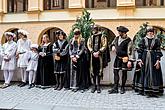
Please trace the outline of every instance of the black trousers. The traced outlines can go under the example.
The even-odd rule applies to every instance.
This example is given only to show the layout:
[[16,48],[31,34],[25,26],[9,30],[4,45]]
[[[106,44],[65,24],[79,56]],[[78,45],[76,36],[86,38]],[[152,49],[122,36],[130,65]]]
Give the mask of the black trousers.
[[97,86],[100,86],[100,59],[98,58],[92,57],[92,61],[93,71],[93,80],[94,86],[96,86],[96,82],[97,82]]
[[118,88],[120,76],[119,78],[119,70],[122,70],[122,82],[121,87],[125,87],[126,82],[127,78],[127,63],[125,63],[122,61],[123,60],[117,57],[116,58],[114,64],[114,83],[116,88]]

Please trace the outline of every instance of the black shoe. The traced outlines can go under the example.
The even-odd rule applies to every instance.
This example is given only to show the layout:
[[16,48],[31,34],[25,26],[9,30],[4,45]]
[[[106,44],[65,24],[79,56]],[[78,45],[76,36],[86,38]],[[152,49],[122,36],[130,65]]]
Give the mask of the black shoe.
[[114,89],[108,90],[109,95],[110,94],[117,94],[118,93],[118,89],[112,88]]
[[57,90],[59,91],[63,89],[63,86],[59,86]]
[[125,88],[123,87],[121,87],[120,94],[124,94],[125,92]]
[[152,98],[154,96],[151,94],[146,94],[147,98]]
[[27,84],[25,82],[21,82],[23,83],[18,87],[23,87]]
[[54,88],[54,90],[57,90],[59,86],[60,85],[56,85]]
[[72,89],[73,92],[77,92],[79,90],[77,89]]
[[94,87],[91,89],[91,93],[94,93],[97,89],[98,88]]
[[140,95],[145,96],[144,92],[140,92],[136,95]]
[[70,90],[70,88],[64,88],[64,91]]
[[159,98],[159,96],[155,94],[147,94],[147,98]]
[[156,94],[151,95],[155,98],[159,98],[160,96]]
[[84,93],[86,91],[83,89],[79,92]]
[[100,87],[97,87],[97,93],[101,93],[101,91]]
[[36,86],[34,84],[30,84],[28,88],[29,89],[33,88],[34,87]]
[[32,86],[35,87],[35,85],[36,84],[32,83]]
[[20,86],[25,82],[22,82],[17,85],[17,86],[21,87]]

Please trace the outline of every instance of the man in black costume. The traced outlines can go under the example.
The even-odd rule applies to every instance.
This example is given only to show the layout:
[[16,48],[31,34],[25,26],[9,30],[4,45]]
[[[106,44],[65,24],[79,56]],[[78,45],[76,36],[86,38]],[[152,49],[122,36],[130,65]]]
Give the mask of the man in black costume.
[[62,31],[57,31],[56,33],[58,37],[58,40],[53,44],[54,60],[54,72],[56,76],[57,80],[57,84],[54,89],[57,90],[61,90],[63,88],[65,80],[64,82],[64,76],[66,76],[67,72],[67,66],[69,66],[67,62],[68,62],[68,46],[69,48],[68,41],[66,39],[66,34]]
[[111,90],[107,91],[110,93],[108,94],[117,93],[118,93],[119,77],[119,70],[122,70],[122,81],[120,93],[123,94],[125,93],[125,85],[127,78],[127,72],[130,68],[131,69],[132,64],[131,62],[132,58],[128,56],[132,54],[132,48],[131,44],[132,44],[131,40],[127,35],[126,33],[129,31],[128,28],[127,28],[123,26],[119,26],[118,28],[117,26],[117,30],[119,34],[120,35],[116,37],[112,43],[111,48],[112,46],[112,51],[115,52],[116,52],[116,56],[114,64],[114,86]]
[[89,50],[91,54],[91,60],[90,67],[91,65],[90,69],[91,75],[93,79],[93,82],[94,86],[91,91],[93,94],[97,89],[97,93],[101,93],[100,84],[100,79],[103,75],[103,60],[102,55],[103,57],[103,52],[106,50],[107,46],[107,38],[102,34],[103,33],[99,31],[99,27],[95,26],[94,25],[93,34],[91,37],[89,37],[87,44]]

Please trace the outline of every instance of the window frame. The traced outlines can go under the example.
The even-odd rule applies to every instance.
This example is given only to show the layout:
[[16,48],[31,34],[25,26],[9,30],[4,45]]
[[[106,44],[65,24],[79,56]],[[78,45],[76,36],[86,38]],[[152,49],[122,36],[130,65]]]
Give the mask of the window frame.
[[[103,7],[99,8],[95,7],[95,0],[90,0],[92,1],[86,0],[85,1],[85,8],[90,9],[113,9],[117,8],[117,0],[115,0],[116,4],[115,2],[115,6],[111,6],[111,5],[110,2],[111,4],[110,0],[106,0],[106,6],[107,7]],[[105,2],[105,1],[101,1],[103,0],[99,1],[98,0],[96,1],[97,3],[101,2]],[[92,3],[89,3],[90,2]]]
[[[140,3],[143,5],[137,5],[136,1],[138,0],[135,0],[135,6],[138,8],[156,8],[161,7],[159,8],[164,7],[165,7],[165,0],[160,0],[160,4],[156,4],[155,6],[153,5],[149,5],[151,6],[147,5],[150,4],[146,2],[148,1],[149,2],[148,0],[143,0],[142,2],[144,3]],[[157,1],[156,0],[156,2],[157,2]]]
[[[64,2],[66,1],[62,0],[44,0],[43,2],[45,3],[43,4],[44,10],[51,10],[64,9]],[[54,4],[58,3],[60,5],[58,6],[57,4],[57,6]],[[45,5],[46,5],[46,6],[45,7]]]
[[[22,0],[22,7],[19,9],[18,5],[19,1],[17,0],[7,0],[7,13],[22,13],[28,11],[28,0]],[[21,8],[22,8],[22,9],[21,10]]]

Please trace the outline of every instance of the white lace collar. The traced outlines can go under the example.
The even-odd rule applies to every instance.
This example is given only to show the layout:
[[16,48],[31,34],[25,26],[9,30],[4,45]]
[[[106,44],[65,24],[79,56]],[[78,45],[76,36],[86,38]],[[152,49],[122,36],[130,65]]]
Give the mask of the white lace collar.
[[46,43],[42,46],[48,46],[51,42],[47,43],[46,45]]

